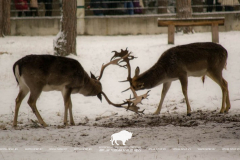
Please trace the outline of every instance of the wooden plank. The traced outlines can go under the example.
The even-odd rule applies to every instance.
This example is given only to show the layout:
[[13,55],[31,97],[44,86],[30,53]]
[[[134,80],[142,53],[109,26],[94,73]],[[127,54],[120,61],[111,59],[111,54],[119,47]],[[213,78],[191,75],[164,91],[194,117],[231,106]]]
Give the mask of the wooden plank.
[[174,38],[175,26],[173,25],[169,25],[168,28],[168,44],[174,44]]
[[215,21],[158,21],[158,25],[159,27],[162,26],[174,25],[177,26],[201,26],[212,25],[213,23],[215,24],[224,25],[224,20],[217,20]]
[[179,26],[199,26],[212,25],[214,23],[220,25],[224,25],[224,19],[226,18],[222,17],[221,18],[215,17],[217,18],[188,18],[184,19],[170,18],[158,18],[158,25],[159,27],[164,26],[172,25]]
[[158,18],[158,20],[169,20],[173,21],[186,20],[221,20],[226,18],[224,17],[191,17],[189,18]]
[[212,42],[217,43],[219,43],[219,37],[218,24],[212,24]]

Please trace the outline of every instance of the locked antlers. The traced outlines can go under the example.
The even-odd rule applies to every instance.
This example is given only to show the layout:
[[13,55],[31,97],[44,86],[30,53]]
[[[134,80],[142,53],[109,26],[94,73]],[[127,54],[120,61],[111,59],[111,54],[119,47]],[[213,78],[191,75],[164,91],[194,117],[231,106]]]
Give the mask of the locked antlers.
[[[102,92],[103,95],[109,104],[114,106],[116,107],[125,108],[139,114],[143,114],[144,110],[140,111],[139,110],[139,106],[138,108],[137,104],[141,103],[142,100],[147,98],[149,95],[148,96],[149,91],[146,93],[142,95],[138,96],[131,84],[132,79],[131,76],[131,69],[130,62],[128,61],[138,58],[131,55],[131,51],[130,54],[126,48],[126,50],[122,50],[121,48],[121,52],[113,51],[115,53],[113,57],[111,58],[110,62],[102,66],[99,78],[98,79],[100,80],[102,76],[104,70],[108,65],[112,64],[120,66],[128,69],[128,76],[126,81],[121,81],[124,82],[130,82],[130,88],[124,91],[126,91],[130,89],[133,93],[133,97],[132,99],[130,94],[130,98],[125,100],[124,103],[118,104],[116,104],[110,101],[104,92]],[[121,65],[119,64],[123,62],[127,63],[125,65]],[[118,59],[115,59],[116,58]],[[113,60],[114,59],[116,60]]]

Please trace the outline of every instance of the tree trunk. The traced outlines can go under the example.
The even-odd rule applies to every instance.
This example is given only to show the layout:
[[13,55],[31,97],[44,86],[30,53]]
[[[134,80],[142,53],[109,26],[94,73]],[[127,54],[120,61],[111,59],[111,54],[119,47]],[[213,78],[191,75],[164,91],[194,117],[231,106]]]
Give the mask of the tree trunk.
[[54,41],[54,54],[57,55],[62,56],[66,56],[70,54],[72,54],[76,55],[76,46],[77,26],[77,19],[76,15],[77,7],[77,1],[75,0],[63,0],[62,3],[62,7],[63,11],[61,21],[61,27],[60,31],[56,37]]
[[[202,4],[203,6],[202,0],[193,0],[193,12],[201,12],[199,13],[203,12],[203,9]],[[195,8],[195,6],[196,6],[196,7]]]
[[3,29],[3,2],[4,4],[3,0],[0,0],[0,37],[3,37],[4,36]]
[[[177,14],[177,18],[188,18],[192,17],[191,1],[192,0],[177,0],[176,2]],[[182,30],[185,34],[186,33],[192,32],[192,27],[187,26],[185,27],[178,27],[177,30],[180,31]]]
[[0,0],[0,37],[4,37],[6,35],[10,35],[11,31],[10,18],[10,9],[11,1],[9,0]]
[[167,13],[168,0],[158,0],[158,5],[159,9],[158,7],[158,12],[159,14],[163,13]]

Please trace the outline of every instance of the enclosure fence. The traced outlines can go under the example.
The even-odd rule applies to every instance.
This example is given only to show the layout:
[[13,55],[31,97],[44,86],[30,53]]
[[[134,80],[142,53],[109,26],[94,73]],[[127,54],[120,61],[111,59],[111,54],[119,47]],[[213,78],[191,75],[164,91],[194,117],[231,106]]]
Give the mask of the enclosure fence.
[[[85,6],[77,6],[85,10],[85,16],[97,16],[118,15],[135,15],[158,14],[167,14],[176,13],[176,0],[132,0],[134,1],[128,0],[85,0]],[[37,7],[32,7],[27,0],[27,7],[24,9],[18,6],[23,4],[21,3],[16,3],[16,1],[12,1],[11,6],[11,17],[17,17],[40,16],[60,16],[62,11],[62,4],[61,0],[53,0],[48,2],[39,2]],[[234,3],[230,4],[224,3],[224,0],[192,0],[191,9],[192,13],[225,12],[240,11],[240,7],[239,0],[235,0]]]

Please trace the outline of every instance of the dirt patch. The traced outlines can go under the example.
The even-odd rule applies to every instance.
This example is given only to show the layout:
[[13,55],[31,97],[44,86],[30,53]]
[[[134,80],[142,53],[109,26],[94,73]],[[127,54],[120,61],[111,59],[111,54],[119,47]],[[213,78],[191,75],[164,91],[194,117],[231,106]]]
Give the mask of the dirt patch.
[[213,112],[199,110],[195,112],[194,113],[193,111],[191,116],[187,116],[184,114],[162,115],[158,116],[152,115],[141,115],[143,116],[135,115],[126,117],[126,116],[115,116],[100,118],[96,118],[95,123],[94,121],[93,126],[104,127],[113,128],[120,127],[118,128],[131,127],[147,127],[164,126],[171,125],[185,127],[191,127],[200,125],[204,125],[208,123],[233,123],[233,125],[239,125],[240,127],[240,124],[234,122],[240,122],[240,115],[238,114],[236,115],[220,114],[216,111],[211,111]]

